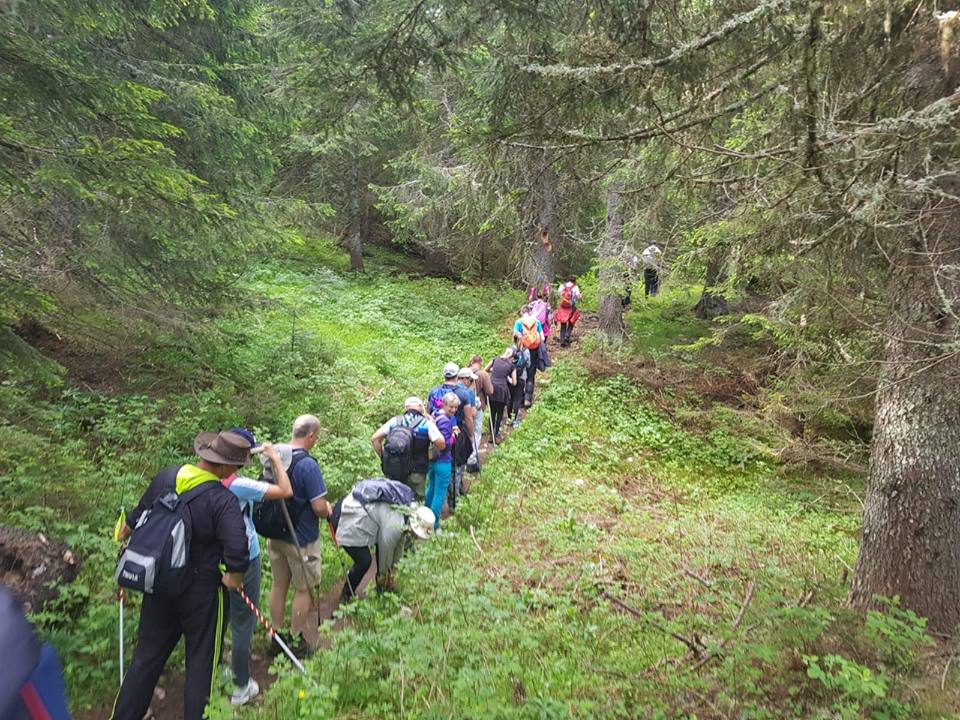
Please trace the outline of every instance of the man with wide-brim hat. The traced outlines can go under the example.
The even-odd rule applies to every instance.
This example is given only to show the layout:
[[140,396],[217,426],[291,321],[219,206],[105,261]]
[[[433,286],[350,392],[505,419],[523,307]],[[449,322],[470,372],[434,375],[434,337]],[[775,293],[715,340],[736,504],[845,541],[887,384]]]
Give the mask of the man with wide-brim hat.
[[[226,589],[241,589],[243,575],[249,563],[247,535],[239,505],[233,494],[219,482],[250,461],[250,444],[243,436],[230,432],[202,432],[195,437],[194,448],[199,460],[194,464],[175,465],[160,472],[153,480],[137,506],[127,517],[119,537],[125,541],[134,531],[142,515],[154,505],[154,501],[173,490],[182,497],[189,493],[189,504],[184,515],[189,517],[191,536],[189,562],[191,578],[186,590],[176,596],[144,594],[137,643],[129,671],[125,677],[111,716],[114,720],[141,720],[147,712],[156,684],[168,658],[181,636],[185,637],[187,668],[183,717],[187,720],[201,720],[208,702],[212,679],[220,654],[220,642],[227,613]],[[220,569],[221,562],[226,567],[225,575]]]

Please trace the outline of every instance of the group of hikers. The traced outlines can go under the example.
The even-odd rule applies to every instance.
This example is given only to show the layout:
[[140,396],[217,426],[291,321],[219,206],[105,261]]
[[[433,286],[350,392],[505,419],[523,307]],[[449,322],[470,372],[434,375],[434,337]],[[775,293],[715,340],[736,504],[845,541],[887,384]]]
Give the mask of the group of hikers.
[[[537,375],[551,366],[547,342],[556,329],[559,347],[570,346],[582,295],[573,276],[557,286],[532,287],[514,323],[511,344],[489,362],[476,354],[463,366],[451,361],[442,367],[442,382],[421,397],[407,397],[402,413],[387,420],[369,439],[380,461],[382,476],[359,481],[344,497],[331,505],[322,471],[311,453],[321,432],[320,420],[308,413],[295,419],[288,444],[258,443],[252,432],[240,427],[195,436],[195,461],[166,468],[154,478],[136,507],[119,522],[116,538],[125,544],[115,574],[122,591],[132,589],[143,593],[139,633],[130,668],[122,679],[111,717],[117,720],[142,720],[165,663],[182,635],[186,646],[185,719],[202,719],[212,689],[227,617],[232,631],[232,704],[247,704],[261,690],[250,672],[252,638],[257,621],[265,625],[285,653],[310,654],[319,647],[319,586],[321,575],[321,524],[326,524],[336,548],[342,548],[353,561],[340,592],[341,604],[354,600],[369,569],[376,563],[375,587],[382,592],[395,588],[394,568],[411,540],[428,538],[440,529],[444,505],[452,514],[466,488],[465,474],[480,472],[482,434],[487,432],[494,447],[501,439],[505,422],[518,427],[525,409],[534,402]],[[268,621],[260,614],[261,536],[266,538],[272,576]],[[255,454],[263,467],[254,480],[243,473]],[[657,294],[656,272],[645,275],[647,294]],[[285,609],[291,588],[293,594],[288,625]],[[647,254],[659,263],[659,250],[653,245]]]

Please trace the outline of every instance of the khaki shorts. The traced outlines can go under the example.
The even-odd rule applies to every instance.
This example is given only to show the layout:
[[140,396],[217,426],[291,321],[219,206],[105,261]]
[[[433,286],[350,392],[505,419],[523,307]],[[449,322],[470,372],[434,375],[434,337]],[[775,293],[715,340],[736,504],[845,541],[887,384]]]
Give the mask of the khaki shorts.
[[321,557],[319,540],[302,547],[306,560],[298,555],[297,547],[291,543],[275,539],[269,539],[268,550],[274,582],[281,585],[287,585],[291,582],[297,591],[312,591],[319,585],[321,577]]

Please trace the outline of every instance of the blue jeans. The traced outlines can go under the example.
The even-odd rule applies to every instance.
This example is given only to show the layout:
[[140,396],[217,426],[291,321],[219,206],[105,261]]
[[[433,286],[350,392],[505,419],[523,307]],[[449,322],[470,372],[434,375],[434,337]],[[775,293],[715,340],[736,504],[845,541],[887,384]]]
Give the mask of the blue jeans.
[[[232,635],[232,664],[234,684],[239,688],[244,688],[248,684],[250,676],[250,660],[252,639],[257,619],[238,593],[231,591],[229,595],[230,601],[230,624]],[[243,588],[246,595],[259,607],[260,601],[261,561],[259,556],[251,561],[243,579]]]
[[428,474],[428,484],[426,492],[425,503],[433,512],[435,516],[435,528],[439,528],[441,512],[451,480],[452,470],[452,461],[431,461]]

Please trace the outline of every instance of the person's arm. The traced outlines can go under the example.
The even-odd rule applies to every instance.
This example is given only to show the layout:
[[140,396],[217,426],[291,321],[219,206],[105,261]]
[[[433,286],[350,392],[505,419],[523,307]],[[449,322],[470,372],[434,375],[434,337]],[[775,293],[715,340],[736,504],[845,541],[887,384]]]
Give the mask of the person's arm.
[[270,462],[273,476],[277,484],[265,483],[267,486],[264,493],[263,499],[268,500],[276,500],[292,497],[293,493],[291,481],[282,463],[281,457],[278,450],[271,443],[264,443],[262,447],[263,454],[267,457]]
[[490,398],[493,394],[494,390],[491,377],[489,371],[485,371],[482,377],[482,389],[488,403]]
[[515,386],[517,383],[517,372],[515,367],[511,372],[507,379],[508,384]]
[[317,463],[311,458],[307,458],[296,466],[296,471],[304,473],[299,476],[302,481],[305,492],[305,496],[310,498],[311,509],[318,518],[323,519],[330,517],[332,511],[332,507],[325,497],[327,490],[322,473]]
[[370,438],[370,442],[377,456],[382,458],[383,452],[382,444],[386,434],[381,432],[382,428],[376,431]]
[[118,535],[120,542],[126,541],[131,535],[143,512],[152,506],[154,501],[171,481],[175,482],[176,473],[178,469],[169,468],[154,476],[148,487],[141,497],[137,505],[126,517],[125,522]]
[[474,423],[476,412],[476,408],[471,404],[464,408],[465,429],[468,438],[474,438]]
[[428,439],[438,451],[443,451],[446,447],[446,442],[441,431],[437,425],[433,418],[427,418]]
[[249,548],[245,524],[240,508],[232,494],[214,498],[212,503],[214,535],[221,543],[223,550],[223,560],[226,572],[222,577],[222,584],[233,591],[242,588],[244,574],[249,565]]
[[379,505],[384,509],[377,509],[377,514],[382,516],[389,514],[389,517],[378,518],[377,557],[377,575],[382,577],[389,574],[402,556],[404,546],[403,535],[406,524],[404,514],[386,505]]

